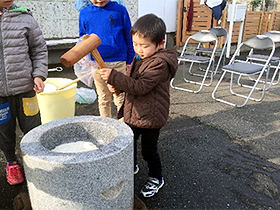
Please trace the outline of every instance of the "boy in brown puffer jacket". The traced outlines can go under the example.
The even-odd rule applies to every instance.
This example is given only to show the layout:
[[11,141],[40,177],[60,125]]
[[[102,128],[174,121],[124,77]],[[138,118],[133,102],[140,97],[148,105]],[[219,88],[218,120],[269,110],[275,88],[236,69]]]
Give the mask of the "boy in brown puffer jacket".
[[24,180],[20,165],[15,154],[16,138],[16,118],[20,127],[24,134],[25,134],[33,128],[41,124],[40,115],[36,95],[44,90],[44,85],[43,80],[46,79],[48,72],[48,55],[47,47],[40,28],[28,9],[17,7],[12,0],[8,1],[4,0],[0,0],[0,148],[4,153],[7,163],[6,169],[7,173],[7,180],[9,184],[14,185],[22,183]]
[[154,196],[163,185],[164,181],[162,174],[162,168],[160,158],[157,150],[157,146],[160,130],[166,123],[168,118],[170,103],[169,85],[171,80],[175,75],[178,67],[177,52],[174,50],[163,49],[165,41],[166,26],[162,19],[153,14],[149,14],[139,18],[133,26],[130,32],[132,36],[134,49],[137,54],[132,63],[131,69],[125,75],[113,69],[100,69],[101,76],[107,83],[111,92],[118,90],[125,92],[125,98],[124,103],[118,114],[118,118],[124,116],[124,122],[130,126],[134,133],[134,154],[135,174],[138,170],[137,159],[137,141],[141,134],[142,155],[144,159],[148,163],[149,175],[147,182],[141,190],[141,196],[148,197]]

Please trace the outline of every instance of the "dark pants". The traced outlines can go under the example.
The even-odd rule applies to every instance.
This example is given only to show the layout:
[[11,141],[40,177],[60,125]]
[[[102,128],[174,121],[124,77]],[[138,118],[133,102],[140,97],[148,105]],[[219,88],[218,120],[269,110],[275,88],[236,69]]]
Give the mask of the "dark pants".
[[34,91],[29,92],[25,93],[14,96],[4,97],[0,97],[0,148],[4,153],[7,162],[15,161],[17,158],[15,153],[16,141],[16,119],[18,120],[19,126],[22,131],[25,134],[32,129],[37,126],[41,124],[41,120],[38,105],[37,99],[36,95]]
[[132,127],[130,126],[133,131],[134,135],[134,163],[136,166],[137,162],[137,141],[141,134],[141,139],[142,155],[144,160],[147,161],[149,170],[149,177],[160,179],[162,178],[162,168],[160,158],[158,152],[158,147],[157,147],[160,129],[150,129],[138,128]]
[[223,0],[221,4],[215,7],[209,9],[213,10],[212,11],[211,27],[212,29],[213,25],[213,19],[219,20],[220,19],[222,15],[222,11],[223,11],[225,7],[227,2],[225,1],[227,0]]

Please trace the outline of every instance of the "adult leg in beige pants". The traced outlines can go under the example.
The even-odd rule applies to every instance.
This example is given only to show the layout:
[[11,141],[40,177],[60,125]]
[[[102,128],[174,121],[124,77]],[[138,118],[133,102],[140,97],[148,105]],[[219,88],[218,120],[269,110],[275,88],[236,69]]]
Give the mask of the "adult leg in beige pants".
[[[107,117],[112,117],[111,113],[111,109],[112,93],[108,90],[106,82],[100,77],[100,74],[97,70],[94,76],[94,81],[98,97],[98,104],[100,116]],[[114,69],[117,71],[124,73],[126,72],[126,61],[122,61],[112,65],[107,65],[108,68]],[[120,93],[120,94],[116,96],[117,95],[113,94],[114,98],[114,103],[116,106],[118,111],[122,105],[124,98],[124,93]]]

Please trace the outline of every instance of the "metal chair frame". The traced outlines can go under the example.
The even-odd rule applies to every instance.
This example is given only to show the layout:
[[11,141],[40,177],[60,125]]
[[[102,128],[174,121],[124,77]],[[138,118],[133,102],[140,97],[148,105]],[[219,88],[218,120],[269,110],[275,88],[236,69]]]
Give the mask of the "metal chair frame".
[[[275,51],[275,44],[272,39],[264,35],[256,35],[246,40],[238,46],[228,65],[223,66],[222,69],[223,73],[220,78],[212,93],[212,98],[218,101],[234,106],[238,107],[242,107],[246,105],[249,100],[262,101],[264,97],[265,92],[268,79],[269,71],[269,65],[271,61],[273,55]],[[232,95],[238,96],[246,99],[242,104],[239,104],[222,99],[215,96],[217,90],[223,79],[228,72],[231,76],[230,79],[229,88]],[[255,49],[265,50],[271,50],[270,53],[266,59],[260,59],[258,60],[264,63],[264,64],[257,63],[253,63],[246,58],[245,60],[240,60],[236,58],[239,53],[242,46],[246,46],[252,49],[251,51]],[[245,95],[245,94],[238,93],[233,90],[233,75],[243,76],[247,76],[258,75],[256,80],[254,80],[254,85],[248,86],[250,89],[249,93]],[[264,74],[265,74],[265,79],[263,83],[262,93],[259,98],[252,97],[252,95]]]
[[[210,31],[216,35],[218,39],[222,37],[226,38],[225,39],[225,41],[222,47],[223,48],[217,48],[216,51],[215,56],[217,55],[219,55],[219,58],[214,71],[214,77],[218,72],[218,70],[221,63],[222,61],[222,65],[225,65],[225,53],[226,47],[228,40],[228,33],[226,29],[219,26],[211,28],[208,30]],[[205,48],[200,46],[200,47],[196,49],[196,52],[203,53],[212,53],[213,49],[214,48]],[[215,63],[215,57],[214,58],[214,65]],[[202,68],[201,70],[203,70]],[[191,72],[190,73],[191,75]]]
[[[213,63],[218,42],[217,36],[212,32],[209,30],[202,30],[195,33],[188,38],[185,43],[182,51],[179,57],[178,58],[178,63],[179,65],[182,61],[183,63],[183,77],[184,81],[190,83],[194,84],[199,85],[199,88],[195,90],[194,89],[190,89],[184,88],[173,86],[174,78],[170,81],[170,86],[175,89],[194,93],[198,93],[202,88],[204,86],[209,86],[212,84],[214,72],[214,67]],[[186,52],[188,45],[191,40],[195,41],[197,44],[196,50],[198,48],[204,43],[214,42],[214,47],[212,52],[210,56],[199,56],[197,51],[193,52],[195,53]],[[189,70],[190,73],[194,64],[206,64],[207,66],[204,72],[204,75],[198,75],[192,74],[196,76],[201,76],[203,77],[201,82],[198,82],[187,78],[186,69],[185,67],[186,63],[190,63]],[[207,77],[211,78],[210,79],[209,83],[205,83]],[[208,76],[209,71],[210,72],[210,76]],[[212,70],[209,69],[212,67]]]
[[[271,78],[270,81],[267,82],[268,83],[268,87],[265,89],[268,90],[270,89],[272,85],[276,85],[279,83],[280,79],[279,68],[280,70],[280,57],[272,56],[271,61],[269,64],[269,70],[274,69],[274,73],[273,73]],[[252,50],[247,57],[247,61],[262,63],[262,59],[268,59],[268,55],[256,54],[252,53],[254,52]],[[278,43],[280,43],[280,31],[270,31],[263,34],[263,35],[267,36],[272,39],[275,44]],[[238,79],[238,83],[240,86],[247,87],[251,87],[240,82],[241,78],[241,75]],[[255,81],[255,79],[249,76],[249,79]],[[261,84],[265,82],[264,80],[260,80]],[[278,73],[278,77],[277,79],[275,83],[274,81],[277,76]],[[258,87],[257,87],[256,88],[260,90],[262,89]]]

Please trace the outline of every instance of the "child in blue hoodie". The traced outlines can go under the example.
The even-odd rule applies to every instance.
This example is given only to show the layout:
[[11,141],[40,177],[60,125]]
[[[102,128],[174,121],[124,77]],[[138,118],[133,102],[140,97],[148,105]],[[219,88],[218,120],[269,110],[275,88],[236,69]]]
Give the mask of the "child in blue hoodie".
[[[135,54],[130,33],[131,25],[129,15],[125,7],[115,2],[108,0],[91,0],[92,4],[82,9],[79,16],[79,33],[80,37],[86,34],[91,34],[93,33],[99,36],[101,40],[101,44],[97,48],[106,65],[110,68],[114,69],[125,74],[127,68],[131,63]],[[96,71],[94,77],[94,81],[97,91],[100,116],[107,117],[112,117],[111,112],[112,93],[108,90],[106,82],[100,77],[99,71]],[[117,111],[121,107],[124,97],[124,93],[120,93],[119,95],[114,94],[114,103],[117,107]]]

